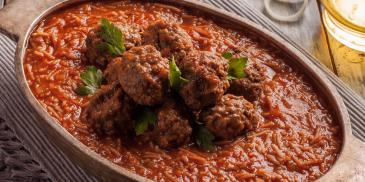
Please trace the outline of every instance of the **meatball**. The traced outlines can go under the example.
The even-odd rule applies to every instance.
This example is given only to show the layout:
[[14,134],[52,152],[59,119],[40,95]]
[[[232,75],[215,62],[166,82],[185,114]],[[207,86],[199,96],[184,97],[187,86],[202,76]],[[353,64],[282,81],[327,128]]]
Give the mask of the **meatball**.
[[189,141],[192,133],[192,129],[189,123],[189,115],[184,108],[185,106],[177,103],[173,100],[169,100],[164,103],[161,107],[157,109],[157,120],[155,125],[153,129],[141,135],[139,139],[140,142],[152,142],[162,148],[169,148],[178,146],[185,143]]
[[[98,48],[98,45],[103,41],[99,35],[99,31],[101,31],[101,27],[100,26],[90,31],[89,32],[86,39],[86,57],[82,58],[89,63],[97,66],[106,67],[111,59],[113,57],[106,52],[100,52]],[[118,28],[123,33],[124,41],[124,46],[125,46],[127,50],[135,46],[137,46],[141,44],[141,35],[140,33],[141,31],[138,25],[115,24]]]
[[124,42],[124,44],[127,50],[128,50],[133,47],[141,45],[142,40],[141,33],[142,35],[142,30],[139,25],[135,24],[125,25],[127,24],[116,24],[116,26],[120,29],[123,34]]
[[227,94],[223,96],[219,102],[213,107],[203,110],[200,114],[200,119],[213,134],[217,137],[223,139],[231,139],[241,134],[246,130],[254,130],[258,122],[261,118],[259,114],[255,110],[254,106],[248,101],[244,99],[244,97]]
[[121,60],[118,56],[118,58],[114,58],[108,65],[106,69],[104,71],[103,75],[108,84],[109,83],[119,82],[118,76],[118,72],[119,68],[121,65]]
[[136,105],[122,90],[118,82],[114,84],[102,86],[95,94],[91,99],[88,105],[85,109],[82,114],[82,119],[88,122],[93,130],[100,135],[110,135],[118,133],[121,134],[127,134],[133,132],[133,128],[132,113],[134,112]]
[[223,58],[212,53],[204,51],[192,51],[185,57],[181,61],[178,65],[184,75],[182,76],[190,81],[181,87],[179,92],[180,96],[184,99],[185,103],[192,109],[197,110],[201,109],[207,106],[214,105],[222,97],[229,85],[227,78],[228,72],[229,67],[227,61]]
[[193,49],[193,44],[191,38],[184,29],[182,29],[179,25],[175,24],[171,24],[160,21],[151,25],[143,32],[142,39],[142,43],[152,45],[158,48],[161,52],[163,57],[171,58],[173,55],[178,60],[184,57],[187,53]]
[[141,105],[146,105],[150,106],[162,103],[168,92],[169,88],[169,79],[168,81],[169,70],[168,59],[161,57],[160,52],[156,50],[156,48],[150,45],[135,47],[124,53],[122,58],[116,58],[121,60],[121,65],[119,68],[118,75],[119,81],[124,91],[136,102]]
[[262,92],[264,83],[267,78],[267,70],[262,64],[258,62],[253,62],[251,60],[245,70],[247,77],[241,79],[233,80],[230,81],[230,86],[228,90],[228,93],[235,94],[233,95],[243,96],[248,99],[248,100],[253,101],[257,100],[260,96]]

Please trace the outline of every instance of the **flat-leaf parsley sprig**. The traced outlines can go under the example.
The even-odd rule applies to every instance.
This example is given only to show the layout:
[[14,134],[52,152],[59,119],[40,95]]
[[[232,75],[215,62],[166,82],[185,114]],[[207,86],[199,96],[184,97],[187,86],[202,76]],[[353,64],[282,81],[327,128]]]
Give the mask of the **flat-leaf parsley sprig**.
[[137,136],[142,134],[147,130],[150,125],[155,125],[157,120],[157,116],[151,109],[147,108],[145,108],[144,110],[143,108],[141,115],[136,119],[135,124],[135,132]]
[[109,54],[113,56],[117,56],[122,55],[125,51],[126,49],[124,45],[124,38],[123,34],[118,27],[117,27],[112,23],[108,20],[102,17],[101,22],[101,28],[98,32],[98,34],[101,38],[103,40],[101,43],[97,44],[97,47],[100,52],[104,52],[105,51],[109,53]]
[[233,55],[230,53],[226,52],[221,55],[226,59],[229,60],[229,64],[228,77],[229,80],[233,80],[242,78],[246,77],[245,69],[247,65],[248,58],[246,57],[233,58]]
[[175,59],[173,56],[171,60],[169,63],[169,81],[170,85],[173,89],[178,90],[185,84],[189,82],[190,81],[182,77],[182,74],[180,70],[176,64]]
[[195,133],[195,139],[198,146],[202,149],[206,151],[214,151],[216,147],[214,143],[215,137],[203,124],[199,122],[195,122],[195,127],[194,125]]
[[83,85],[77,88],[75,91],[76,94],[83,96],[87,95],[92,94],[98,89],[100,88],[103,79],[103,75],[101,70],[93,66],[88,66],[85,71],[83,71],[80,75],[80,77],[83,83]]

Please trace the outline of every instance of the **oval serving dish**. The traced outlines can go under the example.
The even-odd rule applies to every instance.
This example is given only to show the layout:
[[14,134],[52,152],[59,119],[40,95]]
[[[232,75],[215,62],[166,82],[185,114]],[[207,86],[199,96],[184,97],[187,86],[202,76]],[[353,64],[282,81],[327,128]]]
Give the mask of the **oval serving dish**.
[[[97,177],[104,181],[115,181],[126,180],[149,181],[147,179],[118,166],[96,153],[80,142],[51,117],[34,96],[28,85],[23,66],[28,40],[33,30],[41,20],[57,10],[70,6],[75,3],[86,2],[85,0],[32,0],[26,1],[14,0],[6,6],[6,8],[0,11],[0,28],[4,30],[12,37],[18,41],[15,61],[17,78],[19,82],[20,87],[30,104],[41,117],[44,121],[39,121],[38,125],[44,127],[44,132],[54,141],[58,143],[60,147],[71,159]],[[329,171],[320,178],[319,181],[347,180],[353,177],[357,169],[365,165],[365,158],[361,153],[365,148],[365,144],[352,136],[350,122],[348,114],[341,97],[336,90],[323,73],[296,49],[279,37],[260,26],[246,19],[203,3],[193,0],[167,0],[158,2],[190,8],[218,18],[222,21],[228,22],[236,28],[246,29],[268,41],[276,47],[286,53],[293,61],[289,65],[300,69],[310,80],[311,85],[316,88],[327,102],[332,111],[334,119],[339,123],[341,130],[342,147],[338,159]]]

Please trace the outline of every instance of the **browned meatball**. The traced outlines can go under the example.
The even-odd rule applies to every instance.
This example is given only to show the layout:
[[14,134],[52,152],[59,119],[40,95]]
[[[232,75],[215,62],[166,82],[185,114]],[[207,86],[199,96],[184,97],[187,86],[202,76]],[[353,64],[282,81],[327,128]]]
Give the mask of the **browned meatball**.
[[156,48],[150,45],[135,47],[124,53],[122,58],[116,58],[121,60],[121,65],[118,72],[119,74],[119,81],[123,89],[133,100],[139,104],[144,105],[154,105],[162,103],[167,94],[169,89],[169,85],[168,76],[169,72],[168,59],[161,57],[160,52],[156,50]]
[[264,81],[268,78],[267,74],[267,70],[261,63],[257,62],[249,61],[249,63],[245,70],[247,77],[241,79],[233,80],[230,81],[230,86],[227,92],[235,95],[243,96],[249,100],[254,101],[258,99],[262,93]]
[[116,26],[120,29],[123,34],[124,42],[124,44],[127,50],[133,47],[141,45],[142,39],[141,35],[142,33],[141,27],[139,25],[135,24],[128,24],[130,25],[124,24],[116,24]]
[[[82,58],[87,62],[94,65],[98,66],[105,67],[107,66],[112,57],[106,52],[100,52],[97,46],[103,41],[99,35],[99,31],[101,30],[100,26],[90,31],[89,31],[88,35],[86,39],[86,58]],[[138,25],[116,24],[115,24],[121,31],[123,33],[124,41],[124,46],[125,46],[127,50],[135,46],[137,46],[141,44],[141,35],[140,33],[141,31]]]
[[88,105],[85,109],[82,114],[82,119],[86,120],[90,124],[92,129],[98,134],[103,135],[110,135],[118,133],[123,134],[127,134],[133,131],[133,122],[131,118],[134,111],[136,105],[122,90],[118,82],[114,84],[102,86],[95,94],[91,99]]
[[118,76],[118,72],[119,68],[121,65],[121,58],[118,57],[113,59],[112,60],[108,65],[106,69],[104,71],[103,75],[108,84],[109,83],[119,82]]
[[181,61],[178,65],[182,72],[184,78],[185,78],[191,81],[180,88],[179,95],[184,99],[185,103],[192,109],[198,110],[203,108],[207,106],[214,105],[222,97],[229,85],[227,78],[228,72],[228,65],[227,60],[221,57],[209,52],[203,51],[192,51],[185,57]]
[[192,129],[189,123],[189,114],[187,114],[185,108],[184,110],[185,105],[178,104],[173,100],[169,100],[163,104],[157,111],[157,119],[156,123],[154,127],[151,131],[145,133],[139,137],[139,142],[151,142],[151,141],[157,145],[162,148],[168,148],[175,147],[188,142],[192,133]]
[[160,21],[151,25],[143,32],[142,39],[143,44],[149,44],[154,46],[158,48],[161,52],[163,57],[170,58],[174,55],[178,61],[187,54],[193,48],[193,44],[191,38],[184,29],[179,26],[180,25],[167,23]]
[[201,119],[206,126],[213,134],[219,138],[224,139],[231,139],[243,133],[244,130],[253,130],[256,126],[261,117],[256,111],[253,105],[248,101],[244,99],[244,97],[227,94],[223,96],[221,100],[213,107],[206,109],[201,112]]

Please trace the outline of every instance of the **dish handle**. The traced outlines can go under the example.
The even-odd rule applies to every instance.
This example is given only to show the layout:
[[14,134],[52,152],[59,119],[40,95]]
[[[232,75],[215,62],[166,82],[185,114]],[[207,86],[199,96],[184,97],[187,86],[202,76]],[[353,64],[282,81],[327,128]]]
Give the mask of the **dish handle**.
[[341,175],[344,175],[344,179],[351,181],[365,181],[365,143],[357,138],[353,136],[350,138],[351,140],[349,147],[349,152],[346,153],[344,157],[345,161],[341,167],[345,168],[342,170],[347,172]]
[[353,136],[352,136],[348,139],[350,139],[349,143],[342,153],[343,157],[335,163],[340,163],[335,168],[330,170],[334,170],[332,174],[333,175],[327,175],[319,180],[317,180],[321,182],[334,181],[340,181],[338,182],[346,181],[361,182],[365,181],[365,143],[361,141]]
[[21,0],[11,0],[6,4],[4,8],[0,10],[0,32],[4,33],[14,40],[18,40],[20,36],[24,35],[31,23],[33,22],[37,15],[44,11],[45,9],[58,2],[60,2],[63,0],[25,0],[27,1]]

